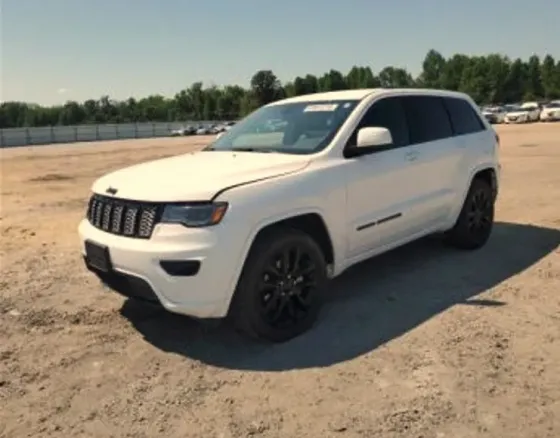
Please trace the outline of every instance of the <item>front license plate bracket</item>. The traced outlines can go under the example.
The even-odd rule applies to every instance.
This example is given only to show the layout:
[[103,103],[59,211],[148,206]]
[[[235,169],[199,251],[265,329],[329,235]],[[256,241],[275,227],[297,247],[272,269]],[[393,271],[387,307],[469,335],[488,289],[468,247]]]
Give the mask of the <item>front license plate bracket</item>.
[[87,264],[92,268],[99,271],[104,272],[110,272],[112,269],[112,265],[109,251],[108,247],[88,240],[85,242],[86,260]]

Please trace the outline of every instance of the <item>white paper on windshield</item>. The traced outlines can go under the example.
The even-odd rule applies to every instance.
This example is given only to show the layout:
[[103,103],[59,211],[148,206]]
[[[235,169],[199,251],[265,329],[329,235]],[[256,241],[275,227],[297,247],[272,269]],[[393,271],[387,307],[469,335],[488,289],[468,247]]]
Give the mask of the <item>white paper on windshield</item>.
[[335,111],[338,106],[338,104],[316,104],[312,105],[308,105],[306,108],[305,106],[304,112],[330,112]]

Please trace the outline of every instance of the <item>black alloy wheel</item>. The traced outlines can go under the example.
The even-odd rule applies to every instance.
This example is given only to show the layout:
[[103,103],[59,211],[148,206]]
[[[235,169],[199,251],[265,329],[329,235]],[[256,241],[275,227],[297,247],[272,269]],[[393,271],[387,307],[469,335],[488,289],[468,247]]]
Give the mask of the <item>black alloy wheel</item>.
[[323,291],[327,281],[325,257],[318,244],[307,234],[299,230],[279,228],[268,231],[259,237],[253,245],[246,260],[230,308],[229,316],[236,328],[248,335],[274,342],[284,342],[303,333],[312,327],[317,318],[322,303]]
[[493,216],[493,201],[489,192],[485,189],[480,189],[472,194],[469,207],[467,211],[467,220],[469,232],[474,235],[485,235],[492,226]]
[[476,178],[472,183],[463,205],[462,209],[454,227],[446,233],[446,241],[457,248],[471,250],[480,248],[486,244],[492,232],[494,220],[495,200],[494,193],[491,186],[484,180]]
[[264,320],[272,327],[276,329],[286,328],[292,325],[297,325],[311,313],[312,297],[318,285],[316,277],[317,267],[309,253],[300,246],[289,247],[285,246],[281,251],[268,259],[263,270],[262,280],[260,283],[258,293],[259,303]]

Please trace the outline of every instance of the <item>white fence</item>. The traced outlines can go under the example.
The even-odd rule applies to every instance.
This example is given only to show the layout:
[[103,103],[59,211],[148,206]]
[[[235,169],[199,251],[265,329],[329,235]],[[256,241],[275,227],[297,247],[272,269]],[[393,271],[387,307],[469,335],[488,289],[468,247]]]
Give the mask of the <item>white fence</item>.
[[44,127],[0,129],[0,147],[4,148],[21,146],[76,142],[99,141],[139,138],[161,137],[170,135],[170,131],[190,124],[199,125],[206,125],[212,123],[207,120],[202,122],[140,123],[93,125],[61,126]]

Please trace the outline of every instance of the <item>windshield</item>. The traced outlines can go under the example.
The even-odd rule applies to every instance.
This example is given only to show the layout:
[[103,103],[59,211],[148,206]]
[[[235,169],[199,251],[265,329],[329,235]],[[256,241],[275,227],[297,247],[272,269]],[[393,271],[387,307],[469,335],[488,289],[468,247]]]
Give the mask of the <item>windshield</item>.
[[545,104],[545,108],[560,108],[560,102],[552,102],[546,105]]
[[255,152],[275,152],[297,154],[310,154],[320,151],[328,145],[346,119],[358,104],[359,100],[339,100],[335,101],[313,101],[279,104],[260,108],[238,123],[203,150],[237,150]]
[[507,109],[508,112],[521,112],[530,110],[528,108],[524,108],[520,106],[509,106]]

